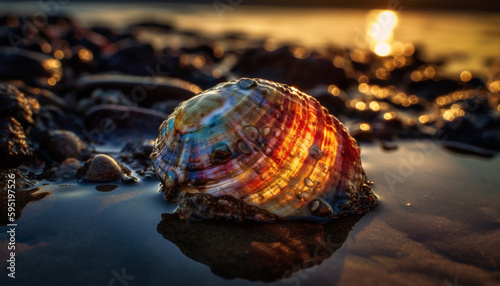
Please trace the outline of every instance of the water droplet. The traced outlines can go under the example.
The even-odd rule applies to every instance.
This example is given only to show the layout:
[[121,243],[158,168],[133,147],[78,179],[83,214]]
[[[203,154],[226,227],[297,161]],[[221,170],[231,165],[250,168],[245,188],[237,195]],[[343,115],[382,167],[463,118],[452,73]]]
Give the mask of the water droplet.
[[264,152],[265,155],[270,155],[272,153],[272,149],[270,148],[266,148]]
[[225,206],[229,205],[229,202],[227,200],[223,199],[219,199],[218,202],[219,205]]
[[243,89],[249,89],[255,85],[257,85],[257,82],[255,80],[248,78],[241,78],[237,83],[238,87],[239,87]]
[[267,137],[269,134],[271,130],[271,128],[269,127],[264,127],[262,131],[262,135],[265,137]]
[[172,188],[176,185],[175,178],[176,180],[176,176],[173,170],[169,170],[166,175],[164,179],[164,186],[167,188]]
[[243,132],[245,136],[245,137],[253,142],[256,142],[258,139],[259,133],[258,129],[252,126],[246,126],[243,128]]
[[232,154],[227,144],[223,143],[219,143],[215,145],[214,145],[212,149],[212,152],[210,157],[210,161],[214,164],[223,164],[229,161],[232,155]]
[[322,200],[318,199],[315,199],[309,206],[309,210],[311,215],[324,218],[329,218],[333,213],[333,211],[329,204]]
[[184,161],[181,163],[181,170],[185,171],[186,170],[188,166],[188,162]]
[[319,200],[316,200],[312,202],[310,208],[311,211],[315,211],[319,208],[320,204]]
[[275,137],[279,137],[281,134],[281,130],[280,132],[279,130],[275,132]]
[[247,155],[252,153],[252,151],[248,145],[243,140],[239,140],[237,143],[237,146],[240,151],[244,154],[248,154]]
[[309,151],[310,151],[310,156],[315,159],[318,160],[320,160],[323,156],[324,154],[318,146],[314,144],[315,145],[312,145]]
[[186,181],[187,177],[187,173],[185,172],[180,172],[178,176],[178,182],[180,183],[184,183]]
[[310,199],[311,198],[311,194],[310,193],[306,191],[301,191],[303,192],[299,192],[299,195],[300,199],[306,200],[306,201]]
[[314,182],[309,178],[305,178],[304,180],[304,184],[308,187],[314,187]]

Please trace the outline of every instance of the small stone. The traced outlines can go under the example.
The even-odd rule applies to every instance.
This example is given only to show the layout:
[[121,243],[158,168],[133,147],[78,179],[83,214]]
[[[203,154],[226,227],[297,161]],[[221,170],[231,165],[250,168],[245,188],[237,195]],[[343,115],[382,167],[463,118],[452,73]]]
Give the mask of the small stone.
[[55,172],[55,176],[57,180],[58,179],[65,180],[74,179],[77,173],[77,171],[81,166],[80,161],[74,158],[67,158],[69,159],[64,160]]
[[99,154],[87,160],[84,166],[79,169],[77,176],[84,179],[84,180],[96,182],[107,182],[117,180],[121,178],[125,175],[130,175],[131,171],[127,168],[118,162],[113,158],[107,155],[103,154]]
[[70,131],[66,130],[52,130],[47,132],[43,138],[41,143],[41,147],[46,150],[49,156],[54,160],[58,162],[61,162],[68,158],[74,158],[78,159],[81,158],[82,153],[87,149],[86,144],[74,133]]

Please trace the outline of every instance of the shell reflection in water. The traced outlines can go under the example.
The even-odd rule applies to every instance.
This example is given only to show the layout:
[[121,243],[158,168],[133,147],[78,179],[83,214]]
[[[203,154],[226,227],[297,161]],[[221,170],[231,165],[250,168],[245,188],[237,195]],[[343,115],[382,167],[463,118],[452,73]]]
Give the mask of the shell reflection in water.
[[[354,215],[326,224],[320,224],[308,222],[290,221],[274,224],[249,223],[241,224],[235,224],[223,221],[207,221],[203,223],[188,223],[171,214],[162,214],[162,220],[157,227],[157,231],[166,239],[173,243],[188,257],[209,267],[214,274],[226,279],[240,278],[255,281],[271,282],[283,279],[287,284],[296,282],[300,282],[301,274],[293,274],[320,264],[327,259],[343,259],[332,255],[341,247],[361,215]],[[330,279],[334,279],[340,275],[341,267],[329,270]]]
[[312,97],[292,87],[265,80],[244,78],[218,85],[182,103],[162,124],[151,157],[156,173],[162,182],[167,201],[179,202],[178,212],[181,217],[190,219],[219,218],[234,220],[272,221],[278,219],[297,219],[327,220],[344,214],[365,212],[374,205],[376,198],[365,178],[356,141],[349,135],[344,126]]

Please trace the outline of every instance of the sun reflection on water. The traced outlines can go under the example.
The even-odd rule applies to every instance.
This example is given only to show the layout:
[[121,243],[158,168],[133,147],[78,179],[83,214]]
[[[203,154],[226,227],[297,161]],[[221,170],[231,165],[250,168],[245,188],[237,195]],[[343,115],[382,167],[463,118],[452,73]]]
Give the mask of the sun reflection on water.
[[392,47],[391,47],[393,35],[393,31],[398,21],[398,17],[395,12],[388,10],[372,10],[368,15],[367,27],[366,28],[367,36],[367,40],[369,44],[371,50],[380,56],[386,56],[392,53]]

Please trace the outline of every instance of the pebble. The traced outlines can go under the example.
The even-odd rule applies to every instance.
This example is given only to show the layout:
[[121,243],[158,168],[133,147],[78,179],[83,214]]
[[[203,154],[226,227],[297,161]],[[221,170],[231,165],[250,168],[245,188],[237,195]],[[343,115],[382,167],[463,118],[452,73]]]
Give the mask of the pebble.
[[87,181],[96,182],[108,182],[117,180],[131,175],[131,171],[126,167],[118,162],[113,158],[107,155],[103,154],[98,154],[89,159],[85,162],[84,166],[79,169],[78,170],[77,176]]

